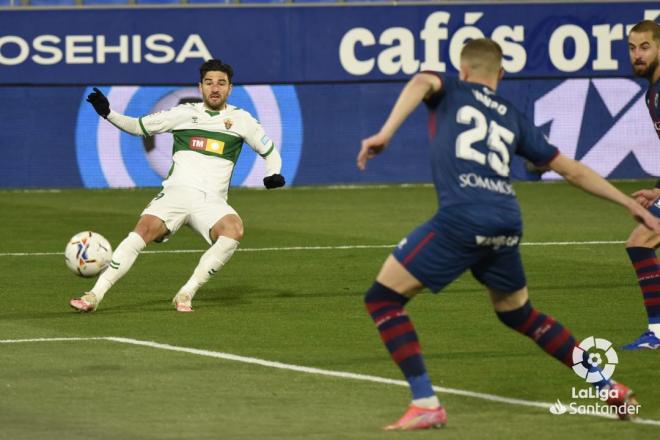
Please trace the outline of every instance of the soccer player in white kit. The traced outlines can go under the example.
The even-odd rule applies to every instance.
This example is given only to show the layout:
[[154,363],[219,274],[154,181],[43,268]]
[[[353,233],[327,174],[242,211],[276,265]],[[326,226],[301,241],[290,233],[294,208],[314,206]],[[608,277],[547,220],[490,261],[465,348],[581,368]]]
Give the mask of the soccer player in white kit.
[[198,289],[230,259],[243,236],[243,224],[238,214],[227,202],[227,193],[232,173],[244,141],[266,161],[264,184],[268,189],[284,186],[285,180],[281,173],[281,156],[259,123],[248,112],[226,103],[232,89],[233,68],[216,58],[201,64],[199,89],[204,102],[182,104],[165,111],[136,118],[113,112],[107,98],[96,88],[87,98],[98,114],[121,130],[134,135],[149,136],[170,131],[174,137],[173,164],[168,176],[163,182],[163,188],[145,208],[133,231],[117,246],[109,266],[99,277],[93,288],[80,297],[69,300],[71,307],[82,312],[93,312],[111,287],[130,269],[139,254],[149,243],[166,239],[186,223],[197,231],[211,246],[202,256],[188,281],[179,289],[172,302],[178,312],[191,312],[193,298]]

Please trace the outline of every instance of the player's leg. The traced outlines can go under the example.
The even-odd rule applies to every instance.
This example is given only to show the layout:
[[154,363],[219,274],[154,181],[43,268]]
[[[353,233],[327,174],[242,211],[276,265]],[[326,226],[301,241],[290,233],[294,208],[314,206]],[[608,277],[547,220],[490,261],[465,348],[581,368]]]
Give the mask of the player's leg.
[[505,292],[489,287],[490,298],[496,313],[501,322],[507,326],[530,338],[544,350],[544,351],[569,367],[573,367],[572,355],[573,349],[577,343],[571,332],[552,317],[541,312],[533,307],[529,301],[527,288],[524,287],[513,292]]
[[117,247],[114,251],[109,266],[101,273],[92,289],[80,298],[71,300],[70,305],[77,310],[88,312],[96,309],[109,289],[130,270],[141,251],[145,248],[147,244],[165,235],[168,231],[164,223],[160,218],[150,215],[143,215],[139,220],[134,229]]
[[364,297],[366,307],[377,327],[382,341],[409,384],[412,395],[412,403],[406,413],[395,423],[385,428],[389,430],[421,429],[441,426],[446,423],[446,414],[444,408],[440,405],[427,372],[417,335],[413,324],[405,309],[406,304],[424,285],[436,292],[458,277],[469,265],[463,258],[460,248],[454,248],[448,237],[429,222],[421,226],[406,237],[385,262],[375,281]]
[[144,210],[133,231],[118,245],[113,253],[111,261],[107,269],[102,272],[92,289],[80,298],[70,300],[71,307],[84,312],[94,311],[112,286],[130,270],[140,253],[149,243],[163,239],[171,233],[175,233],[184,222],[187,211],[187,202],[196,195],[185,189],[168,188],[156,196]]
[[573,348],[578,344],[570,331],[552,317],[543,313],[532,307],[529,299],[524,271],[517,243],[512,246],[493,249],[491,255],[472,268],[475,278],[487,286],[494,309],[498,317],[503,324],[534,340],[544,351],[569,367],[573,365],[572,356]]
[[[530,338],[546,352],[570,368],[574,366],[573,351],[578,344],[573,334],[558,321],[534,308],[529,301],[527,288],[525,287],[516,291],[509,293],[500,290],[489,288],[490,297],[497,315],[501,322],[507,326]],[[591,384],[597,388],[608,390],[608,396],[606,403],[614,407],[619,418],[623,420],[631,419],[630,408],[637,404],[633,391],[625,385],[614,381],[610,378],[605,378],[600,381]],[[582,361],[585,369],[593,371],[599,367],[590,365],[584,357]]]
[[422,288],[422,284],[399,263],[391,254],[385,262],[378,275],[375,282],[367,292],[364,299],[367,310],[377,326],[381,339],[388,350],[394,362],[398,365],[409,384],[412,395],[412,404],[403,416],[394,424],[386,426],[385,430],[420,429],[443,426],[446,422],[446,414],[436,395],[426,369],[415,328],[404,308],[405,304]]
[[[648,330],[633,342],[622,347],[629,350],[640,349],[660,349],[660,263],[656,255],[655,249],[660,245],[660,237],[643,225],[638,225],[631,233],[626,243],[626,250],[636,275],[643,298],[648,320]],[[654,206],[650,209],[654,213]]]
[[[176,309],[181,312],[192,312],[191,302],[199,288],[208,282],[232,256],[238,247],[244,232],[242,220],[235,210],[225,203],[221,206],[207,206],[191,217],[190,224],[196,230],[211,244],[210,248],[202,255],[190,278],[181,288],[173,299],[173,303]],[[215,220],[220,216],[220,220]]]
[[572,352],[576,342],[570,331],[553,318],[533,308],[529,300],[524,269],[522,263],[517,240],[513,240],[510,245],[501,245],[496,248],[492,248],[485,257],[472,267],[472,272],[476,279],[486,286],[490,294],[490,298],[496,313],[501,322],[507,326],[534,340],[541,348],[567,366],[572,367]]

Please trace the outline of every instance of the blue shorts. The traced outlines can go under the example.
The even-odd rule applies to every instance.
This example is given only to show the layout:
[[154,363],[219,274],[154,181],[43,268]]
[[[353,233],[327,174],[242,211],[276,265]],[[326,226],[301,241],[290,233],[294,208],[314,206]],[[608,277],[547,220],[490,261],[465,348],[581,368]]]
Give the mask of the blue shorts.
[[486,227],[467,224],[437,215],[416,229],[403,239],[392,254],[410,273],[433,292],[437,292],[449,284],[469,269],[478,281],[490,288],[508,293],[516,291],[526,286],[526,280],[519,250],[519,244],[522,234],[520,221],[502,223],[509,226],[490,225]]

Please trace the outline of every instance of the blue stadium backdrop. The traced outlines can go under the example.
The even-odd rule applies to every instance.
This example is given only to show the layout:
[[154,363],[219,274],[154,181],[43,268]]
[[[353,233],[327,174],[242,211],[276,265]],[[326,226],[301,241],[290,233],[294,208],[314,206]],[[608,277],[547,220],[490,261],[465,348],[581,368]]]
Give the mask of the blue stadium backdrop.
[[[647,2],[498,5],[318,6],[146,9],[0,10],[0,145],[4,159],[0,164],[0,187],[113,187],[158,186],[169,166],[172,137],[163,134],[147,140],[123,134],[98,117],[84,100],[92,86],[99,86],[109,96],[114,109],[135,116],[170,107],[183,100],[196,99],[197,68],[205,58],[218,57],[234,65],[236,86],[229,101],[254,113],[281,149],[286,179],[296,185],[333,184],[373,182],[429,182],[426,144],[426,114],[420,108],[397,135],[390,150],[364,173],[357,172],[354,161],[361,138],[379,128],[407,77],[420,70],[432,69],[455,75],[459,50],[466,39],[488,35],[503,44],[507,76],[499,92],[524,111],[564,153],[588,164],[610,178],[639,178],[660,174],[660,146],[644,104],[645,83],[631,78],[626,43],[627,28],[643,18],[660,18],[659,4]],[[233,176],[233,185],[260,186],[262,162],[246,147]],[[520,162],[514,162],[514,178],[532,179]]]

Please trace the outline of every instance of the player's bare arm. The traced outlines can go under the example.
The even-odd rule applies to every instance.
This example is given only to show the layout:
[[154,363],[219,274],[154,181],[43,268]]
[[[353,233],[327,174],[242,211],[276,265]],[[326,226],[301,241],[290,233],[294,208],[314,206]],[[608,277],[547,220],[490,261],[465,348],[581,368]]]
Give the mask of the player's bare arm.
[[657,233],[660,233],[660,220],[656,218],[640,204],[620,191],[590,168],[581,163],[560,154],[549,163],[550,168],[561,175],[572,184],[588,192],[616,203],[627,208],[633,217],[638,221]]
[[438,92],[441,88],[441,81],[439,77],[434,74],[428,73],[418,73],[408,82],[402,91],[389,116],[379,132],[363,140],[360,151],[357,157],[357,167],[361,170],[365,170],[367,160],[371,159],[384,150],[397,130],[417,106],[425,99]]

